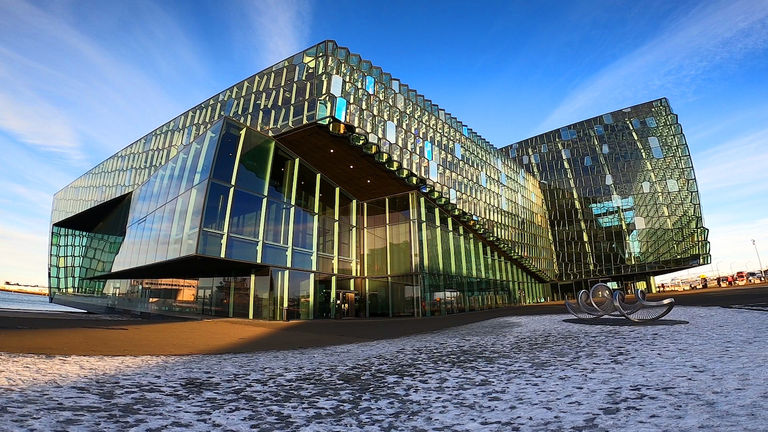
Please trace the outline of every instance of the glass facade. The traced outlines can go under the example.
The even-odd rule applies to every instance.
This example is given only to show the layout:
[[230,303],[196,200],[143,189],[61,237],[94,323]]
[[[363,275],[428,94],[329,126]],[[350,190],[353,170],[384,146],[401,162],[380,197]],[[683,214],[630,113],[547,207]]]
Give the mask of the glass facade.
[[559,268],[558,281],[565,282],[609,278],[615,280],[643,277],[710,263],[708,232],[703,225],[698,190],[688,146],[680,125],[666,99],[660,99],[593,118],[519,142],[505,148],[509,156],[542,181]]
[[[578,124],[499,150],[453,116],[368,61],[328,40],[250,77],[198,105],[121,150],[57,193],[53,204],[50,266],[51,296],[141,311],[243,317],[258,319],[429,316],[552,299],[551,282],[606,275],[609,270],[645,272],[671,265],[697,265],[690,257],[707,247],[692,170],[684,173],[687,148],[673,114],[663,115],[667,101],[651,103],[656,111],[628,121],[638,140],[645,139],[636,168],[655,172],[633,180],[648,197],[625,193],[626,169],[610,167],[619,141],[629,139],[617,113],[591,120],[591,152],[572,144],[588,137]],[[671,238],[699,236],[698,249],[680,244],[676,251],[651,251],[646,246],[668,237],[650,229],[660,223],[652,217],[665,209],[652,194],[696,200],[690,210],[668,210]],[[344,177],[333,164],[325,164],[315,153],[329,151],[371,162],[372,192],[361,193],[359,178]],[[578,158],[607,188],[583,193],[572,187],[566,200],[562,181],[578,182],[569,164]],[[613,236],[624,235],[621,247],[588,234],[589,219]],[[307,142],[298,147],[282,144],[279,135],[301,134]],[[621,267],[620,256],[630,260],[645,267]],[[609,197],[582,201],[578,195]],[[399,187],[379,186],[396,180]],[[582,230],[562,228],[576,223]],[[305,131],[322,130],[321,136]]]

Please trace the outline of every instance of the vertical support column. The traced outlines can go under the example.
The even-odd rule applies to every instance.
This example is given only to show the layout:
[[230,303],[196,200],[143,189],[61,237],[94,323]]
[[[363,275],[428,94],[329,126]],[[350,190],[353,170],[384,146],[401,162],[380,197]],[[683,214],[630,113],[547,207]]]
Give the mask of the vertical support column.
[[249,319],[253,319],[254,310],[254,306],[255,282],[255,273],[256,272],[252,271],[250,276],[249,299]]

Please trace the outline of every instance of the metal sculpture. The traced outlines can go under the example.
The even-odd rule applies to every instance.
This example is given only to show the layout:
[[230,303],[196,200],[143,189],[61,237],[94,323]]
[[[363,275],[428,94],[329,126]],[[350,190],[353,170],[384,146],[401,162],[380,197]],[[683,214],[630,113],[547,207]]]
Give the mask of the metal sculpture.
[[644,290],[635,288],[635,302],[627,303],[625,293],[619,290],[613,291],[607,284],[598,283],[589,290],[581,290],[574,301],[565,301],[566,308],[571,314],[580,319],[587,320],[600,318],[604,316],[623,317],[634,322],[645,322],[659,319],[668,314],[674,306],[675,300],[670,298],[659,301],[648,301]]

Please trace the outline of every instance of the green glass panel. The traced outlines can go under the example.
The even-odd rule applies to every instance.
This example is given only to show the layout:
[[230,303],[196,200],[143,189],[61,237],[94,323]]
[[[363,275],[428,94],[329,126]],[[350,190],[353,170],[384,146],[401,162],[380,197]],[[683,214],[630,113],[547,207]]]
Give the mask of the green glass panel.
[[269,171],[275,144],[273,140],[267,137],[249,130],[246,133],[241,152],[236,181],[236,186],[262,194],[266,194],[266,181]]

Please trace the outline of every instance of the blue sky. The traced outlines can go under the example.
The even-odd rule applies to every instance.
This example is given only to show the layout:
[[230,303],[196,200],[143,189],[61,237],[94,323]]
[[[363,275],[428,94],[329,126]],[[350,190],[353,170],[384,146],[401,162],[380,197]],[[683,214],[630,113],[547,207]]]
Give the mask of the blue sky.
[[103,159],[207,97],[320,40],[333,39],[370,60],[449,111],[499,147],[572,122],[662,96],[668,97],[687,135],[699,183],[706,226],[711,230],[713,261],[722,272],[757,266],[757,257],[749,239],[756,239],[764,267],[768,267],[768,14],[768,1],[614,1],[546,2],[511,1],[477,4],[462,2],[379,2],[366,5],[353,1],[231,1],[216,5],[210,2],[24,1],[0,0],[0,268],[0,280],[46,284],[47,242],[52,194]]

